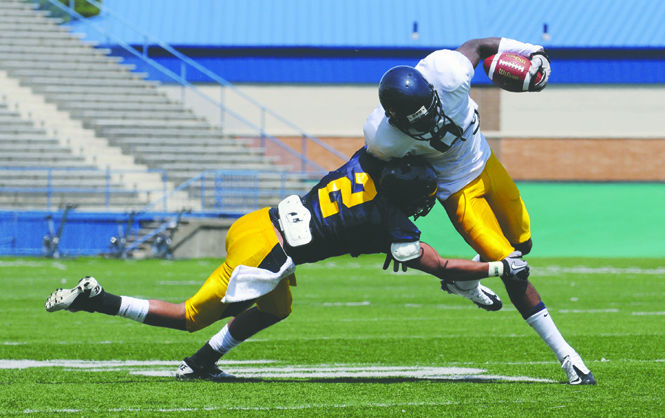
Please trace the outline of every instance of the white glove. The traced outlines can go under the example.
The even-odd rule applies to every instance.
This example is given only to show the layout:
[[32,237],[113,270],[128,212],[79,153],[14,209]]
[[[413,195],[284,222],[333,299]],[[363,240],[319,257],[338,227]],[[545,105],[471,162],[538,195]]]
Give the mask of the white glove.
[[529,274],[529,267],[527,262],[521,258],[523,254],[519,251],[515,251],[507,257],[502,260],[501,261],[504,267],[502,276],[502,279],[514,280],[519,281],[524,281],[528,280]]
[[547,84],[551,71],[550,63],[549,58],[544,51],[540,51],[531,55],[531,65],[529,69],[529,73],[532,80],[535,79],[536,75],[539,71],[542,73],[542,77],[540,81],[534,84],[530,87],[529,91],[533,91],[537,92],[543,90]]

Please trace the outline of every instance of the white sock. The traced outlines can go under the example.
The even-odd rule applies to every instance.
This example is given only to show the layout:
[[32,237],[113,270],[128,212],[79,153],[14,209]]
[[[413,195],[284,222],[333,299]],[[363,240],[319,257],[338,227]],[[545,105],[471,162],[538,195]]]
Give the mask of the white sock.
[[121,305],[119,311],[117,315],[120,316],[135,320],[135,321],[143,323],[147,314],[149,310],[149,300],[136,298],[125,296],[121,296]]
[[239,341],[233,338],[228,330],[228,323],[220,331],[211,337],[208,343],[213,349],[223,355],[231,349],[241,343],[243,341]]
[[541,338],[550,348],[555,354],[560,363],[564,358],[564,357],[574,352],[573,348],[566,342],[554,323],[547,309],[545,308],[526,319],[526,322],[538,333]]

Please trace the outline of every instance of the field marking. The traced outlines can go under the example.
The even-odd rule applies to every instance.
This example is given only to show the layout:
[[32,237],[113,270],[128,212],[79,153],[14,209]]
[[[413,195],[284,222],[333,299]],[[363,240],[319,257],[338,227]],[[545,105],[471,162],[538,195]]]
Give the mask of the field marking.
[[[447,367],[399,366],[379,366],[339,364],[281,366],[271,366],[266,364],[276,363],[272,360],[222,361],[217,363],[228,372],[241,379],[342,379],[346,378],[357,379],[405,378],[414,379],[460,381],[458,380],[556,383],[552,380],[527,376],[510,376],[487,374],[488,370],[484,368],[455,366]],[[131,375],[138,375],[158,377],[173,377],[179,361],[145,360],[109,360],[105,361],[87,360],[10,360],[0,359],[0,369],[21,369],[39,367],[61,367],[67,370],[80,370],[88,372],[126,371]]]
[[642,316],[659,315],[665,315],[665,311],[658,311],[656,312],[632,312],[632,315]]
[[0,267],[36,267],[40,268],[47,267],[53,267],[59,270],[67,270],[67,266],[60,262],[54,261],[36,261],[14,260],[9,261],[0,261]]
[[95,409],[50,409],[46,410],[26,409],[22,413],[27,414],[66,413],[74,413],[78,414],[86,412],[91,413],[161,413],[184,412],[203,412],[226,411],[291,411],[313,409],[315,408],[324,409],[328,408],[341,409],[364,407],[377,408],[405,408],[417,406],[436,406],[459,405],[465,404],[464,402],[444,401],[438,402],[414,402],[392,403],[383,402],[379,403],[366,402],[351,404],[314,404],[263,406],[249,406],[245,407],[241,406],[177,408],[127,408]]
[[324,306],[328,306],[326,307],[335,306],[370,306],[372,302],[368,301],[362,301],[358,302],[325,302],[321,304]]
[[[288,366],[276,365],[278,361],[269,359],[249,360],[222,360],[217,363],[222,367],[268,365],[275,364],[275,366],[268,366],[270,370],[277,372],[287,372],[295,370],[330,370],[359,371],[371,369],[379,372],[420,369],[425,370],[448,370],[454,372],[461,371],[478,373],[487,371],[481,366],[504,365],[517,365],[521,366],[558,364],[557,360],[525,361],[492,361],[470,362],[449,362],[447,367],[407,366],[369,366],[362,364],[329,364],[307,365],[292,365]],[[180,364],[181,360],[90,360],[68,359],[41,360],[21,359],[0,359],[0,369],[17,369],[49,367],[80,368],[84,369],[101,368],[121,368],[162,366],[176,367]],[[620,362],[657,363],[665,362],[665,358],[647,359],[616,359],[610,360],[602,358],[597,360],[586,359],[586,363]],[[242,367],[249,372],[259,370],[255,367]]]
[[616,313],[620,312],[620,310],[615,308],[609,308],[605,309],[561,309],[556,312],[560,313]]
[[[177,367],[181,361],[147,360],[82,360],[72,359],[39,360],[19,359],[15,360],[9,359],[0,359],[0,369],[19,369],[49,367],[56,367],[90,369],[119,368],[134,367],[157,366],[164,366]],[[223,360],[217,363],[221,365],[266,364],[275,363],[275,360]]]
[[553,266],[540,267],[531,268],[530,274],[537,276],[559,274],[563,273],[586,274],[607,274],[622,275],[626,274],[645,275],[665,275],[665,267],[648,268],[646,269],[638,267],[627,267],[623,268],[613,267],[595,267],[577,266],[573,267]]
[[202,285],[204,282],[204,280],[193,280],[179,281],[175,280],[173,281],[158,281],[157,284],[160,285],[168,286],[193,285]]

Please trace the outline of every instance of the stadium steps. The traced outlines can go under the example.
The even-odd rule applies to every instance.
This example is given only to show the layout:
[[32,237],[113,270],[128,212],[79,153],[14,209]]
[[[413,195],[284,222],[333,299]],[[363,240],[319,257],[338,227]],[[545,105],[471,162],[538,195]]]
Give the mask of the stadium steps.
[[85,156],[74,154],[70,148],[62,145],[57,139],[48,136],[46,132],[33,126],[32,122],[24,119],[19,112],[10,110],[5,103],[0,102],[0,167],[5,169],[0,169],[0,206],[5,206],[29,209],[45,207],[49,203],[53,206],[69,204],[106,207],[107,199],[106,193],[112,191],[114,197],[111,203],[120,205],[120,209],[124,210],[129,199],[135,207],[138,201],[143,205],[148,202],[139,200],[136,191],[127,189],[121,181],[107,178],[106,174],[87,162]]
[[[126,146],[130,147],[137,146],[149,146],[178,147],[182,150],[182,141],[180,137],[176,136],[171,137],[167,136],[137,136],[133,137],[121,136],[108,138],[112,143],[122,147]],[[219,147],[223,148],[229,146],[250,152],[255,152],[259,154],[263,154],[263,149],[259,147],[249,147],[245,148],[241,147],[242,143],[246,140],[237,140],[226,137],[210,136],[199,136],[201,137],[191,136],[187,142],[187,146],[215,147]]]
[[[163,190],[162,177],[157,173],[148,173],[145,166],[137,165],[131,156],[123,155],[121,151],[114,147],[109,147],[107,141],[96,136],[94,131],[85,129],[80,122],[71,120],[66,112],[59,111],[55,105],[46,102],[43,97],[36,95],[28,88],[20,85],[16,79],[8,76],[4,71],[0,70],[0,80],[4,87],[1,99],[9,104],[3,114],[6,118],[14,118],[14,122],[0,125],[0,136],[5,138],[5,142],[18,142],[26,135],[33,137],[37,136],[53,138],[62,146],[61,152],[47,157],[38,155],[25,155],[5,156],[4,166],[18,168],[29,166],[62,168],[93,167],[99,170],[110,168],[128,172],[122,175],[114,174],[112,180],[124,183],[127,190],[134,190],[139,183],[144,190]],[[143,199],[134,202],[133,207],[143,206],[149,202]],[[80,195],[72,191],[72,197],[80,200]],[[126,210],[120,207],[112,209]],[[142,196],[149,196],[146,192]],[[10,139],[15,135],[15,140]]]
[[[99,70],[117,70],[118,67],[126,71],[133,71],[136,67],[131,64],[127,64],[119,65],[115,62],[106,62],[95,60],[89,63],[83,62],[57,62],[47,61],[40,67],[45,70],[76,71],[86,71],[84,72]],[[12,59],[8,59],[3,62],[3,67],[9,70],[13,69],[22,70],[28,67],[34,63],[34,60],[28,59],[22,59],[20,57]],[[142,73],[133,73],[137,75]]]
[[[158,244],[159,240],[168,240],[168,246],[172,249],[173,245],[178,245],[172,239],[177,230],[181,227],[186,227],[189,223],[188,219],[183,219],[178,215],[149,220],[139,221],[139,229],[125,237],[125,248],[129,251],[125,254],[117,253],[109,255],[117,257],[128,256],[137,259],[153,257],[165,258],[169,258],[173,254],[164,253],[164,250],[160,250]],[[225,223],[229,228],[234,219],[230,218]]]
[[[251,170],[284,171],[291,167],[280,165],[276,157],[265,157],[265,149],[253,146],[252,141],[225,137],[221,131],[195,115],[181,104],[170,99],[156,87],[160,83],[144,80],[145,74],[131,72],[132,67],[122,64],[117,58],[108,56],[110,50],[96,47],[92,43],[82,41],[80,36],[70,33],[56,21],[33,9],[31,4],[15,0],[0,1],[0,69],[46,103],[55,106],[59,118],[64,117],[86,134],[84,139],[72,133],[72,126],[65,127],[43,120],[39,121],[49,133],[58,138],[62,145],[68,145],[74,154],[80,153],[85,156],[85,162],[102,168],[135,167],[166,170],[170,190],[180,181],[184,181],[206,170]],[[280,190],[271,182],[257,184],[261,195],[272,196],[272,205],[280,199]],[[301,192],[308,188],[306,182],[291,180],[294,190]],[[143,184],[155,182],[154,174],[153,179],[144,181],[123,179],[128,184]],[[24,110],[24,116],[35,113]]]

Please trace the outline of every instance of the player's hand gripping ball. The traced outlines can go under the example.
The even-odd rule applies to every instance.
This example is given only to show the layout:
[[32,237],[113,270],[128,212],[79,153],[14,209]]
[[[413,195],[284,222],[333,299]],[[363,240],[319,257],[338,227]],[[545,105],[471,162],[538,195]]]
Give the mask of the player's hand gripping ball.
[[543,59],[548,62],[546,70],[539,56],[537,61],[535,55],[533,61],[526,57],[518,54],[505,52],[490,56],[484,60],[483,65],[485,71],[491,81],[496,85],[505,90],[513,92],[538,91],[545,87],[549,73],[549,62],[545,56]]

